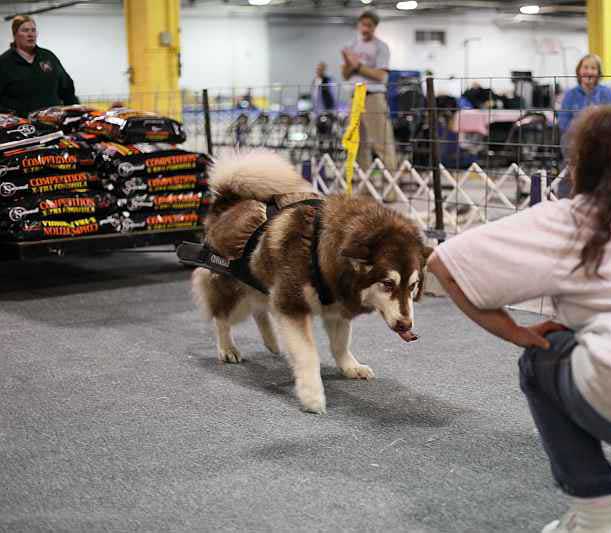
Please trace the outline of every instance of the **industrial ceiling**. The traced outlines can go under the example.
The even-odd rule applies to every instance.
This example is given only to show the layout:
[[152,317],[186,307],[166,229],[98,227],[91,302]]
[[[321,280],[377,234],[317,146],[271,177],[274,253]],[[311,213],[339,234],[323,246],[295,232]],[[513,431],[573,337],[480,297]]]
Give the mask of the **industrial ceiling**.
[[[400,16],[417,16],[421,14],[442,14],[455,11],[492,10],[502,14],[518,14],[520,7],[526,4],[537,4],[541,7],[538,17],[582,17],[585,13],[585,1],[567,0],[419,0],[417,9],[410,11],[400,11],[396,9],[396,0],[372,0],[368,2],[360,0],[272,0],[268,6],[250,6],[248,0],[181,0],[186,12],[190,9],[201,11],[205,9],[215,13],[229,10],[276,15],[337,16],[352,17],[365,8],[376,8],[383,17]],[[79,2],[45,0],[39,1],[0,0],[0,9],[4,12],[22,12],[53,8],[74,11],[95,8],[105,8],[120,7],[123,0],[84,0]]]

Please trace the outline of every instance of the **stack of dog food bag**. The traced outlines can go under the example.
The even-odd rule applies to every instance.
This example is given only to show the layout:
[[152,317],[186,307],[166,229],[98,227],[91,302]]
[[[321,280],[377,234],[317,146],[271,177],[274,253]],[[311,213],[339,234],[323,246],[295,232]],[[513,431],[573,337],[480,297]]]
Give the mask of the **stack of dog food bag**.
[[210,161],[207,155],[178,149],[176,145],[184,142],[186,138],[181,124],[174,120],[156,115],[117,108],[84,123],[80,138],[93,137],[97,171],[104,189],[116,197],[117,211],[100,221],[102,232],[152,231],[193,228],[199,225],[207,207],[207,171]]
[[102,113],[85,106],[68,106],[48,109],[31,114],[29,121],[10,115],[0,115],[0,239],[21,240],[37,240],[107,233],[187,229],[199,226],[207,205],[207,188],[206,171],[210,161],[205,155],[178,149],[174,145],[185,141],[185,134],[180,123],[157,115],[120,109]]
[[112,211],[114,198],[97,190],[99,181],[95,171],[93,152],[88,148],[72,141],[61,132],[12,115],[1,114],[0,119],[0,238],[14,240],[38,240],[95,234],[99,231],[98,216]]

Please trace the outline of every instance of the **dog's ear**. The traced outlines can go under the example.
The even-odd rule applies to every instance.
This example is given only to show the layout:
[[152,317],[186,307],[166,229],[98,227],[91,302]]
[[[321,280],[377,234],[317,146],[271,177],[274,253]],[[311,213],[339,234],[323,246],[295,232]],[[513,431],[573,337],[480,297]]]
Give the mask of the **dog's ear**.
[[345,246],[340,252],[340,256],[347,258],[356,272],[367,272],[372,269],[372,265],[370,264],[371,252],[369,248],[366,245],[353,242]]

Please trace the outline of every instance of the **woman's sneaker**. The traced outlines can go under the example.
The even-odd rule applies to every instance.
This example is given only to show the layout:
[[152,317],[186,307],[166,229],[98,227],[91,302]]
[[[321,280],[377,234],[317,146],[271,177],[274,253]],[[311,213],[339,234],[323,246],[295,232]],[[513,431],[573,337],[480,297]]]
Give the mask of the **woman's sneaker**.
[[577,520],[576,511],[570,510],[562,516],[559,520],[555,520],[544,527],[541,533],[575,533],[577,525]]
[[572,498],[570,510],[558,520],[550,523],[542,530],[542,533],[611,533],[611,497],[601,497],[603,498],[584,499]]

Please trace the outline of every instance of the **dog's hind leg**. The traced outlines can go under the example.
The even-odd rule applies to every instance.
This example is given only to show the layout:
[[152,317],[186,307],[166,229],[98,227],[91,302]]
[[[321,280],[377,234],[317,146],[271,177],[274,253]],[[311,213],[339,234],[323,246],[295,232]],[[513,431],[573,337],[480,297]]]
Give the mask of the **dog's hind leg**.
[[213,273],[202,268],[198,268],[193,272],[192,283],[194,298],[200,309],[204,320],[213,320],[216,328],[218,355],[222,361],[230,363],[239,363],[241,359],[240,353],[233,341],[231,334],[231,326],[246,317],[249,311],[243,288],[234,280],[226,276]]
[[268,312],[263,310],[254,312],[253,316],[254,318],[266,348],[271,352],[275,354],[279,354],[280,350],[275,332]]
[[360,364],[352,354],[349,349],[351,338],[351,321],[338,317],[323,317],[323,322],[329,338],[331,351],[335,359],[337,367],[340,369],[343,375],[351,379],[370,379],[376,377],[373,371],[369,366]]
[[320,363],[314,340],[312,328],[312,319],[310,315],[296,317],[278,314],[278,324],[281,329],[289,356],[289,360],[294,373],[296,385],[296,394],[305,411],[321,414],[326,413],[326,403],[320,371]]
[[235,345],[231,333],[231,322],[225,319],[219,318],[214,318],[217,334],[217,344],[219,359],[228,363],[241,363],[241,356],[240,352]]

